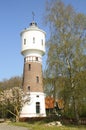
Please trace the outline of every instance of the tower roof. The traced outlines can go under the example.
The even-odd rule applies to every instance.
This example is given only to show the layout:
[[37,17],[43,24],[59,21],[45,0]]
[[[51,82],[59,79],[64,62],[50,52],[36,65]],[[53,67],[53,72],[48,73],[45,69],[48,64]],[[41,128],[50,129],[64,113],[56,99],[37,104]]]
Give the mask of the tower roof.
[[24,29],[20,34],[21,35],[25,32],[34,30],[39,31],[40,31],[46,35],[45,31],[44,31],[38,27],[36,22],[34,21],[32,21],[29,25],[29,27]]

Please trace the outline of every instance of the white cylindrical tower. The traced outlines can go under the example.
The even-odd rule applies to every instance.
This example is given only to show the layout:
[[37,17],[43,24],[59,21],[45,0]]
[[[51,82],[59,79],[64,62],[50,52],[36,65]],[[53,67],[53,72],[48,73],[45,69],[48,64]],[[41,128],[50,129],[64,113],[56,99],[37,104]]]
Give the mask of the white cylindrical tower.
[[30,101],[27,105],[26,103],[22,109],[20,117],[42,117],[46,116],[45,107],[45,97],[43,89],[42,67],[42,57],[45,53],[45,35],[46,35],[44,31],[38,28],[37,24],[35,22],[31,22],[29,28],[27,28],[23,31],[21,32],[22,46],[21,52],[24,57],[24,62],[23,79],[23,84],[22,84],[24,92],[28,93],[29,91],[30,93]]

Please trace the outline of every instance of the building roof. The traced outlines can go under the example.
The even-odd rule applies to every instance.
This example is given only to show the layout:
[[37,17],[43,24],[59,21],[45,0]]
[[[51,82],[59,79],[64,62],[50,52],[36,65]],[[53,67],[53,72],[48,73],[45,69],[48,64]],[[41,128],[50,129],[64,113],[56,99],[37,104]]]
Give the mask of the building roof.
[[45,100],[45,108],[47,109],[54,108],[54,98],[50,97],[46,97]]
[[53,97],[46,97],[45,100],[45,108],[48,109],[53,109],[55,107],[55,103],[59,104],[58,105],[58,108],[61,109],[65,108],[64,107],[64,103],[63,99],[58,99],[56,102]]

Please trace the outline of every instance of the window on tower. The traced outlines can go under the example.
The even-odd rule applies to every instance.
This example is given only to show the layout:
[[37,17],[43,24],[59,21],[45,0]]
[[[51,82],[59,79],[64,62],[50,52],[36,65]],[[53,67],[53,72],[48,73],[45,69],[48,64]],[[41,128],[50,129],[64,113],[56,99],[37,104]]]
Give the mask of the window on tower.
[[26,45],[26,39],[24,39],[24,45]]
[[37,114],[40,113],[40,102],[36,102],[36,112]]
[[30,91],[30,86],[28,86],[28,91]]
[[28,65],[28,69],[30,72],[31,68],[31,64]]
[[39,78],[40,77],[36,76],[36,82],[39,83]]
[[36,61],[38,61],[38,57],[36,57]]
[[33,37],[33,43],[35,43],[35,37]]
[[42,47],[43,45],[43,38],[41,41]]
[[38,98],[39,96],[40,95],[35,96]]

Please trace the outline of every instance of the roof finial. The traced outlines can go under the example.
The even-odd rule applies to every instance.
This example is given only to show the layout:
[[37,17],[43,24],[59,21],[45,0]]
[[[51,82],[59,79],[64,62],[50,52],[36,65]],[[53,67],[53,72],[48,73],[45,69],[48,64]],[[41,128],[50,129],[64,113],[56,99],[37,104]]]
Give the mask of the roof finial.
[[33,20],[34,21],[35,14],[36,13],[32,12]]
[[33,26],[34,27],[35,26],[36,28],[37,24],[37,22],[36,24],[34,20],[35,14],[32,10],[32,18],[33,20],[30,24],[31,28]]

